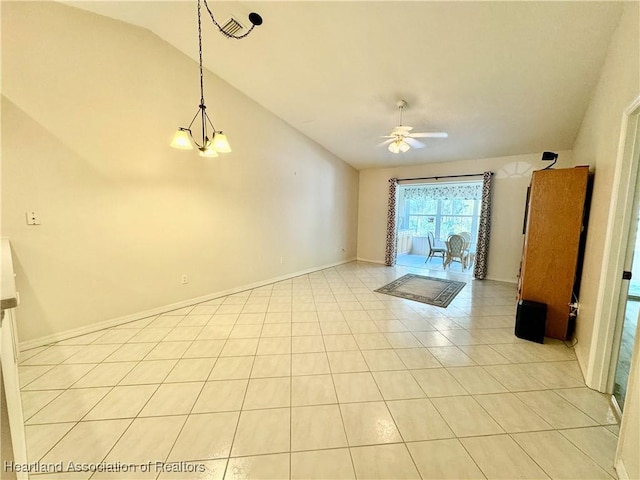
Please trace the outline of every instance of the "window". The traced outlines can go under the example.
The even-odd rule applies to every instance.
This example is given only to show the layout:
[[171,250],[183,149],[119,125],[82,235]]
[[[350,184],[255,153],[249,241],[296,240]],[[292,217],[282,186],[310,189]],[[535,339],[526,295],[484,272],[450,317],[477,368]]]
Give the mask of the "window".
[[400,186],[399,195],[399,229],[410,231],[413,236],[426,237],[428,232],[433,232],[436,240],[445,241],[449,235],[466,231],[472,234],[472,243],[476,241],[479,217],[482,186],[481,182],[458,183],[416,186]]

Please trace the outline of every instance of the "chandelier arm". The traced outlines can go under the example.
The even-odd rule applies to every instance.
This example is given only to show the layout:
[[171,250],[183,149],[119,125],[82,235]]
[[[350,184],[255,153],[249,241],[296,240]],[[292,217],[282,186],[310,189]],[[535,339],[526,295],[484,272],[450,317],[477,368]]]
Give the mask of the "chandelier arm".
[[202,110],[199,108],[198,110],[191,121],[186,129],[188,132],[193,141],[196,145],[199,149],[200,148],[204,145],[204,141],[203,140],[203,145],[200,144],[193,135],[192,129],[191,128],[193,124],[196,119],[201,113]]
[[207,118],[206,112],[204,104],[200,106],[201,110],[201,125],[202,145],[203,143],[202,148],[206,148],[208,141],[207,130],[205,118]]
[[189,124],[187,128],[187,130],[191,131],[191,127],[193,124],[195,120],[198,116],[200,112],[200,109],[198,109],[198,110]]
[[212,138],[216,136],[214,135],[218,132],[217,131],[214,126],[208,115],[205,110],[204,115],[205,117],[212,129]]
[[210,9],[206,0],[202,0],[209,14],[214,25],[219,29],[222,34],[229,38],[238,39],[242,39],[249,35],[254,28],[256,24],[252,24],[248,31],[241,35],[235,35],[225,32],[220,24],[216,21],[212,12]]

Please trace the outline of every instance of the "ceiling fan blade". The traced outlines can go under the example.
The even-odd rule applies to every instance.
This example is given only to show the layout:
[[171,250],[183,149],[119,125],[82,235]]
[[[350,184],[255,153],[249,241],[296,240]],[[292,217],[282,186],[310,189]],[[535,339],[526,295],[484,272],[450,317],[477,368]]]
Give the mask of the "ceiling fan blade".
[[414,127],[408,126],[399,125],[399,126],[394,127],[391,132],[392,135],[396,135],[400,134],[401,135],[405,135],[409,133],[413,128]]
[[394,135],[389,135],[385,136],[380,136],[380,138],[396,138],[396,136]]
[[395,140],[395,137],[393,137],[378,144],[377,147],[381,147],[387,145],[391,143]]
[[403,141],[413,148],[417,149],[425,147],[425,144],[421,142],[410,137],[405,137]]
[[447,138],[448,134],[445,132],[417,132],[415,133],[410,133],[409,136],[415,138]]

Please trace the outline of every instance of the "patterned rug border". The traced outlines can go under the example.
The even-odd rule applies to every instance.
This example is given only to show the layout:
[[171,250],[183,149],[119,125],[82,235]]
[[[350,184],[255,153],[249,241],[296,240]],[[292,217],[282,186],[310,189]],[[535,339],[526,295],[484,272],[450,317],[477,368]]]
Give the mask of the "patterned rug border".
[[[411,300],[444,308],[446,308],[457,295],[465,286],[467,282],[462,282],[434,277],[412,274],[407,274],[374,291],[380,293]],[[435,298],[431,298],[406,292],[396,291],[396,289],[414,278],[424,279],[446,284],[440,293],[437,294]]]

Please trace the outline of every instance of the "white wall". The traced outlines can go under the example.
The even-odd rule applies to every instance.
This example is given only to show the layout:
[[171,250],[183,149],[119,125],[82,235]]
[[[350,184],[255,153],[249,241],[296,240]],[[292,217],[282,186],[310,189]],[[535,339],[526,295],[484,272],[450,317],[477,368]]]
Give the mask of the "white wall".
[[[627,2],[617,29],[613,36],[598,85],[585,116],[574,146],[574,156],[576,160],[593,165],[596,169],[590,219],[590,227],[587,239],[580,300],[581,306],[577,324],[576,335],[579,341],[576,347],[576,353],[583,368],[587,367],[595,324],[596,299],[600,285],[606,230],[612,194],[614,174],[620,139],[623,112],[640,94],[640,44],[639,3]],[[639,335],[637,334],[625,407],[617,455],[619,464],[631,478],[640,478],[640,396],[637,378],[640,368],[638,350]]]
[[[491,231],[487,278],[501,281],[516,282],[521,258],[523,239],[522,231],[527,187],[530,181],[531,171],[546,167],[549,163],[540,161],[541,152],[536,154],[452,162],[447,162],[382,169],[360,170],[360,184],[358,224],[358,259],[380,262],[384,262],[385,251],[388,193],[388,180],[393,177],[402,178],[427,177],[441,175],[471,174],[486,171],[493,171],[495,175],[493,187]],[[561,151],[559,155],[558,168],[571,166],[573,159],[570,151]]]
[[612,187],[619,142],[623,112],[640,93],[640,33],[637,2],[628,2],[626,6],[617,29],[613,36],[598,85],[582,123],[573,149],[575,162],[590,164],[595,171],[594,186],[590,214],[590,226],[587,237],[580,298],[581,307],[576,326],[576,335],[580,342],[576,346],[576,353],[583,369],[588,361],[594,325],[596,300],[600,283],[606,228],[611,198]]
[[[30,340],[355,257],[358,172],[212,74],[205,72],[205,96],[214,125],[226,132],[234,152],[214,159],[201,158],[194,152],[177,151],[168,146],[176,127],[191,120],[199,101],[197,64],[148,31],[57,3],[2,2],[2,235],[11,237],[22,303],[17,310],[21,340]],[[26,226],[25,211],[34,210],[41,216],[41,226]],[[181,274],[188,274],[189,284],[181,285]]]

